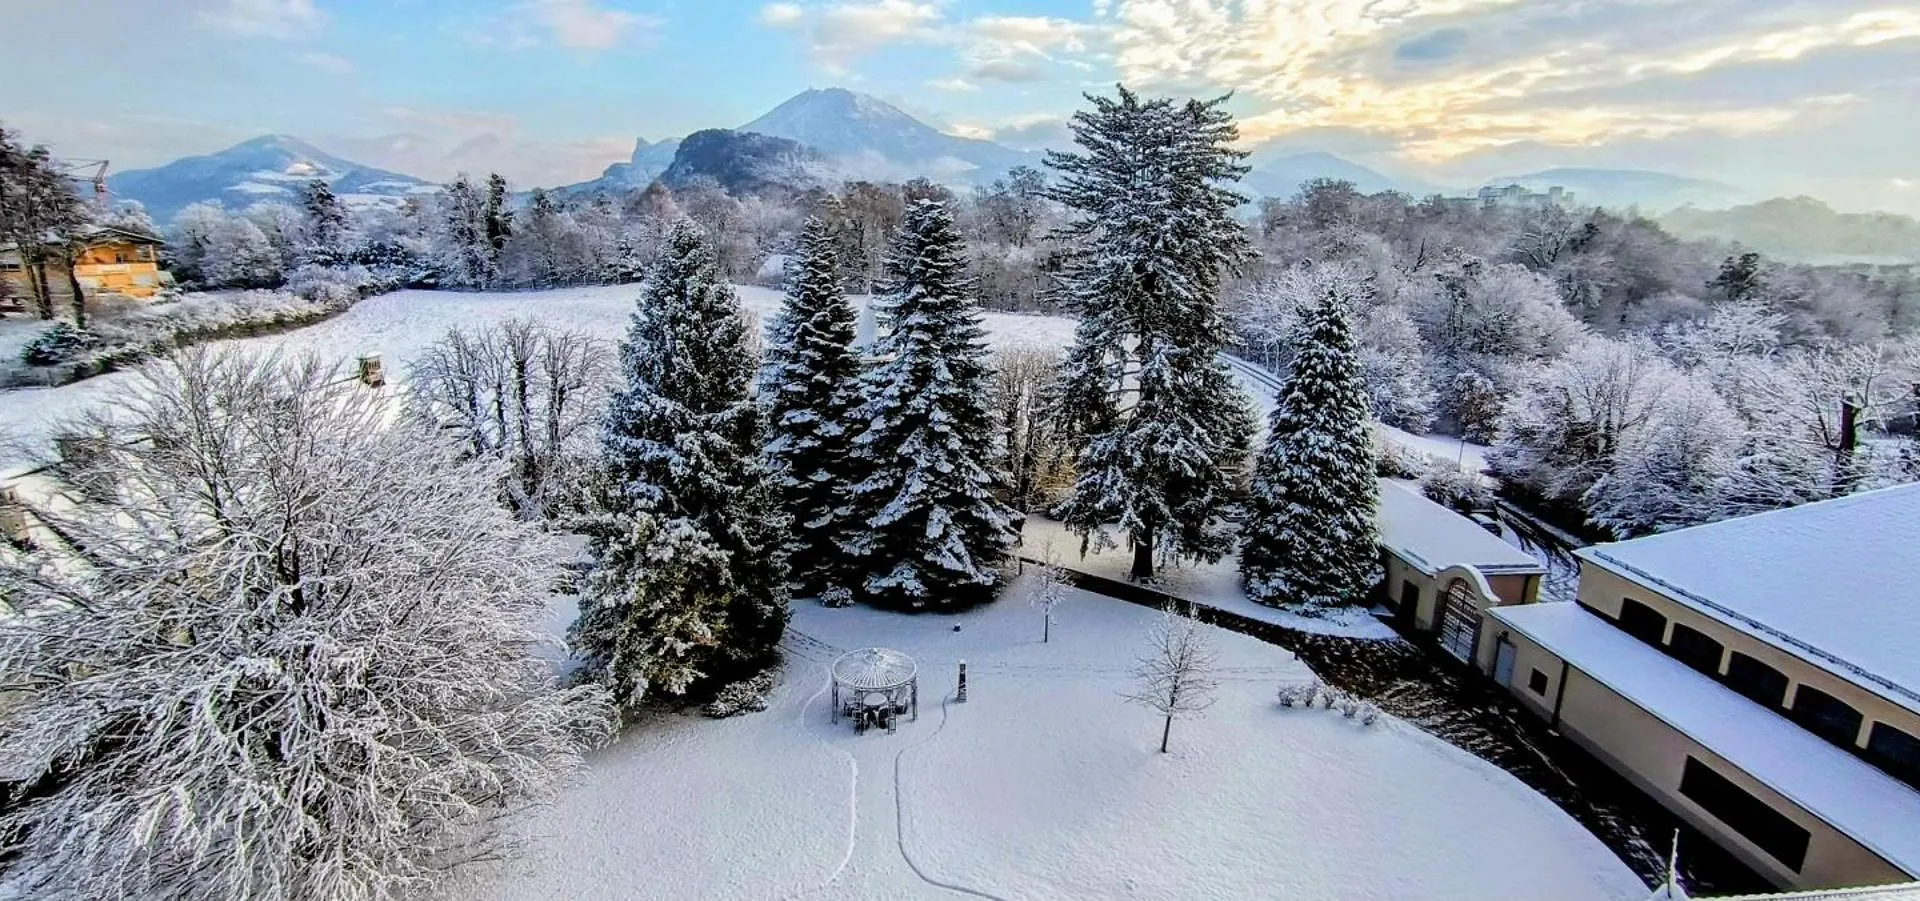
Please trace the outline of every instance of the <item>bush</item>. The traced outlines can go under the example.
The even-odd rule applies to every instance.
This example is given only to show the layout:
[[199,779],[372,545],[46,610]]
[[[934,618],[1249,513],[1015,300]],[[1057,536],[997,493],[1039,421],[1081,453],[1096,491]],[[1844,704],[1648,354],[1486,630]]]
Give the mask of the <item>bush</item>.
[[20,361],[33,366],[54,366],[74,360],[100,345],[100,338],[91,332],[77,328],[67,322],[59,322],[32,340],[23,349]]
[[831,608],[842,608],[852,606],[854,598],[850,589],[842,586],[837,586],[828,589],[822,593],[820,601],[823,606]]
[[1430,465],[1430,458],[1395,442],[1382,440],[1378,442],[1376,456],[1376,475],[1380,477],[1419,480],[1426,474]]
[[1420,485],[1423,496],[1463,514],[1495,509],[1495,495],[1478,475],[1454,465],[1434,465],[1421,480]]
[[765,711],[768,707],[766,697],[774,688],[774,671],[770,669],[750,678],[727,686],[702,708],[703,715],[714,718],[726,718],[749,712]]

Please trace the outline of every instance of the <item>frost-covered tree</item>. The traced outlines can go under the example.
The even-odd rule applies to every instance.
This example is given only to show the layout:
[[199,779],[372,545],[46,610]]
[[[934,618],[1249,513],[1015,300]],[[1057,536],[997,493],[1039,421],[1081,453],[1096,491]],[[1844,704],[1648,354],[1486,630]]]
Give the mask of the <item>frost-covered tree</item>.
[[761,459],[762,429],[752,387],[755,362],[748,351],[745,323],[733,288],[719,279],[713,252],[695,225],[681,224],[644,282],[619,359],[626,385],[613,397],[602,427],[603,480],[598,501],[601,513],[587,525],[596,562],[572,636],[589,674],[608,685],[619,700],[630,705],[656,693],[681,695],[698,683],[724,681],[751,674],[772,662],[787,621],[785,522]]
[[1039,564],[1027,577],[1027,593],[1029,606],[1041,612],[1043,619],[1043,643],[1050,643],[1051,626],[1057,609],[1068,599],[1074,583],[1071,572],[1062,563],[1051,539],[1042,545]]
[[1060,354],[1052,348],[1020,345],[998,349],[992,357],[992,395],[997,419],[1007,435],[1002,467],[1009,474],[1008,495],[1010,505],[1023,513],[1035,511],[1052,502],[1070,482],[1071,475],[1058,428],[1048,406],[1058,387]]
[[863,475],[851,452],[855,413],[861,402],[859,380],[862,364],[854,349],[856,314],[842,287],[837,235],[828,223],[817,217],[807,219],[788,279],[785,302],[774,324],[762,381],[767,409],[767,459],[791,521],[793,577],[798,594],[816,597],[830,588],[843,587],[850,573],[840,547],[849,537],[851,491]]
[[1330,271],[1319,275],[1318,301],[1305,309],[1293,359],[1270,420],[1267,442],[1256,463],[1249,514],[1239,560],[1250,598],[1263,604],[1297,606],[1310,610],[1358,603],[1371,587],[1378,559],[1376,514],[1378,499],[1372,432],[1361,370],[1347,315],[1358,299],[1354,283]]
[[1151,578],[1157,556],[1217,560],[1232,548],[1231,531],[1222,519],[1248,455],[1255,424],[1245,397],[1219,357],[1229,334],[1217,304],[1221,277],[1248,256],[1247,240],[1233,213],[1245,199],[1226,187],[1249,171],[1232,145],[1239,133],[1221,98],[1210,102],[1144,100],[1122,87],[1117,99],[1088,96],[1094,108],[1076,113],[1071,123],[1080,153],[1049,153],[1049,165],[1061,174],[1050,195],[1069,211],[1070,220],[1058,237],[1070,247],[1060,278],[1063,305],[1080,316],[1075,342],[1066,359],[1057,414],[1075,456],[1077,483],[1058,511],[1067,525],[1097,548],[1116,544],[1108,530],[1117,527],[1134,547],[1133,578]]
[[1134,669],[1137,687],[1123,695],[1128,701],[1147,707],[1164,716],[1160,753],[1168,753],[1171,725],[1175,719],[1197,717],[1212,705],[1217,684],[1215,673],[1218,655],[1210,637],[1195,618],[1191,604],[1183,612],[1169,604],[1154,621],[1147,634],[1146,649]]
[[300,255],[300,264],[332,265],[344,263],[351,253],[353,240],[351,215],[325,180],[315,179],[304,188],[301,198],[305,218],[304,243]]
[[1015,539],[1018,516],[996,494],[1005,477],[993,467],[999,456],[999,432],[987,407],[989,390],[984,334],[959,235],[947,206],[935,200],[914,201],[889,256],[878,302],[886,332],[873,350],[880,359],[862,378],[863,403],[853,419],[867,425],[852,441],[864,479],[854,486],[851,507],[857,522],[845,546],[864,574],[855,592],[874,605],[908,609],[953,608],[988,600],[1001,581],[1001,568]]
[[1624,438],[1608,469],[1581,498],[1592,522],[1618,537],[1627,538],[1697,524],[1717,518],[1716,500],[1733,462],[1741,436],[1741,422],[1716,391],[1702,379],[1688,375],[1659,397],[1657,410],[1647,425]]
[[524,519],[548,519],[579,506],[584,479],[598,453],[598,428],[612,374],[609,353],[600,340],[589,334],[563,331],[520,319],[511,319],[496,326],[471,330],[455,329],[429,347],[409,367],[408,389],[411,412],[459,441],[473,456],[508,461],[509,471],[501,489],[509,505]]
[[468,457],[452,442],[390,416],[389,399],[308,358],[288,362],[194,351],[149,368],[67,436],[90,453],[67,455],[57,475],[82,489],[36,511],[48,537],[32,550],[0,542],[0,597],[10,609],[0,620],[0,767],[27,790],[12,796],[0,820],[6,891],[30,898],[385,899],[431,894],[462,861],[499,855],[494,822],[581,767],[583,749],[609,735],[610,705],[598,688],[558,689],[538,646],[553,641],[540,626],[564,554],[554,541],[494,503],[500,464]]
[[436,206],[439,214],[434,233],[433,256],[444,283],[453,287],[480,289],[492,286],[499,277],[497,255],[490,233],[499,226],[489,211],[489,202],[463,173],[440,193]]

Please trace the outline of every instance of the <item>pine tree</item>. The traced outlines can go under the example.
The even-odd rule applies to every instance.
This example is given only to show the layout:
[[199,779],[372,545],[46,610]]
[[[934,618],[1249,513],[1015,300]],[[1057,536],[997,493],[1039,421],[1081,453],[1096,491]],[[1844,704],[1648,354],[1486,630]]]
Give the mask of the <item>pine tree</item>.
[[861,526],[846,546],[866,575],[857,591],[875,605],[913,609],[957,607],[988,600],[1000,581],[999,567],[1014,540],[1017,514],[995,497],[1003,475],[990,469],[999,435],[986,406],[989,391],[984,337],[961,237],[945,204],[925,199],[914,203],[888,257],[881,301],[887,333],[874,348],[882,360],[863,377],[864,402],[854,419],[870,425],[854,439],[855,455],[868,477],[854,488],[853,506]]
[[573,641],[594,672],[627,704],[656,691],[680,695],[698,683],[735,679],[769,664],[786,624],[785,524],[760,458],[762,428],[751,388],[754,363],[735,291],[718,278],[714,253],[696,227],[685,223],[676,228],[648,276],[620,354],[626,385],[612,400],[603,430],[604,478],[600,501],[605,513],[590,526],[598,565],[582,603]]
[[508,202],[508,185],[506,179],[497,172],[489,176],[484,206],[485,228],[487,243],[490,249],[490,258],[494,272],[498,271],[501,255],[513,233],[513,213]]
[[350,226],[347,212],[325,180],[315,179],[305,187],[302,198],[306,221],[307,239],[302,262],[330,265],[344,261],[347,253],[347,237]]
[[1311,610],[1360,602],[1370,587],[1378,558],[1376,514],[1378,494],[1367,394],[1346,309],[1349,300],[1331,283],[1304,313],[1299,345],[1270,421],[1270,434],[1256,466],[1250,515],[1240,561],[1249,596],[1262,604],[1295,605]]
[[1064,304],[1082,317],[1063,374],[1058,414],[1075,455],[1077,482],[1059,512],[1066,524],[1098,547],[1113,543],[1106,530],[1115,524],[1133,543],[1135,579],[1152,577],[1156,554],[1216,561],[1231,549],[1231,532],[1222,518],[1248,454],[1255,424],[1246,399],[1218,356],[1228,341],[1227,325],[1217,308],[1221,274],[1249,256],[1247,241],[1232,213],[1244,200],[1222,185],[1245,175],[1244,154],[1229,147],[1238,132],[1221,99],[1208,102],[1144,101],[1122,87],[1117,100],[1088,96],[1095,108],[1075,114],[1072,124],[1081,154],[1050,153],[1048,164],[1063,175],[1051,194],[1073,214],[1060,236],[1074,250],[1061,277]]
[[791,558],[794,562],[794,584],[798,592],[812,597],[845,584],[846,569],[839,545],[847,536],[851,488],[860,480],[850,455],[854,412],[860,404],[860,361],[853,349],[857,314],[842,289],[837,233],[825,220],[809,217],[799,240],[798,257],[789,275],[785,305],[773,326],[765,372],[765,394],[768,405],[768,461],[792,525]]

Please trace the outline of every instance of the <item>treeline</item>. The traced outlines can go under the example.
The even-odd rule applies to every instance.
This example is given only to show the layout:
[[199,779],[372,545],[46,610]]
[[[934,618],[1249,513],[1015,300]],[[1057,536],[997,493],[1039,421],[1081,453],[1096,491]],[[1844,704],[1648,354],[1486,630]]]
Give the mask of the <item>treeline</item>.
[[1343,182],[1321,182],[1288,199],[1263,202],[1256,228],[1266,267],[1238,290],[1235,311],[1244,353],[1283,368],[1314,285],[1331,269],[1366,300],[1355,311],[1360,356],[1372,409],[1386,423],[1415,431],[1439,430],[1495,445],[1489,466],[1506,491],[1614,535],[1630,536],[1811,501],[1920,477],[1912,434],[1920,372],[1920,281],[1910,269],[1834,269],[1777,263],[1752,252],[1715,258],[1709,245],[1678,240],[1650,221],[1600,210],[1488,208],[1474,201],[1360,194]]

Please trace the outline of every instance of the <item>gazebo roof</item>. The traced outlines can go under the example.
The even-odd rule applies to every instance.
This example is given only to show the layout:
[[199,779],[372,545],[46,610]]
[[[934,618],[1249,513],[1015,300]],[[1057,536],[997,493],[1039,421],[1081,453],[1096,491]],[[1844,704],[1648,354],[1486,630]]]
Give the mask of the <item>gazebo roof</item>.
[[912,658],[898,651],[884,648],[867,648],[850,652],[837,659],[832,666],[832,675],[836,683],[859,690],[882,690],[902,686],[915,678],[918,666]]

